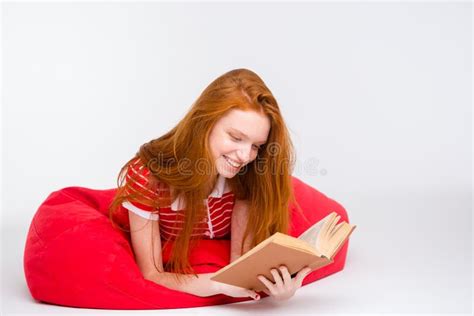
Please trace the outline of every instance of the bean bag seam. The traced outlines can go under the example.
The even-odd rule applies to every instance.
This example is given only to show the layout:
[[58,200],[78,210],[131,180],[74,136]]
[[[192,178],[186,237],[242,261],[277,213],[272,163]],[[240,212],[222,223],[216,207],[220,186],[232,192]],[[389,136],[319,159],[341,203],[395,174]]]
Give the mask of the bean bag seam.
[[[118,287],[114,286],[112,282],[111,283],[110,274],[111,274],[113,269],[114,269],[114,265],[117,258],[117,254],[114,254],[114,258],[110,263],[109,261],[110,266],[106,270],[105,282],[104,283],[105,285],[113,290],[122,294],[136,301],[146,305],[155,309],[159,309],[163,308],[161,306],[150,303],[144,300],[142,300],[135,296],[133,296],[124,291]],[[166,287],[158,284],[154,284],[157,286],[164,287],[162,288],[168,289]],[[114,247],[119,248],[120,246],[114,243]],[[136,263],[135,258],[133,256],[133,260],[136,265]]]
[[158,305],[155,305],[148,302],[140,299],[134,296],[132,296],[126,292],[110,284],[112,283],[108,282],[105,282],[106,285],[112,289],[126,296],[139,302],[147,305],[148,306],[159,309],[161,308],[163,308]]
[[[69,227],[53,238],[48,241],[48,244],[56,239],[62,235],[74,229],[78,226],[85,225],[90,225],[92,221],[93,222],[103,221],[105,219],[101,218],[94,218],[96,219],[91,219],[87,221],[78,223],[70,227]],[[45,245],[45,247],[46,249],[48,245]]]
[[36,225],[36,220],[33,220],[32,222],[32,226],[35,233],[38,238],[38,240],[40,243],[42,248],[44,249],[46,245],[42,238],[38,232]]
[[[155,309],[163,309],[163,306],[159,305],[156,305],[147,301],[142,300],[139,298],[135,296],[133,296],[124,291],[118,287],[116,287],[110,279],[109,276],[112,271],[114,263],[117,258],[116,254],[113,259],[110,263],[110,269],[107,269],[107,276],[105,279],[105,285],[118,292],[136,301],[144,304]],[[161,284],[158,284],[152,281],[148,281],[151,282],[154,286],[168,290],[172,290]],[[201,265],[210,265],[207,263],[200,263],[202,264],[197,264],[192,266],[195,267]],[[220,268],[223,266],[214,264],[212,265]],[[218,297],[219,294],[214,295]],[[181,307],[184,308],[190,308],[188,307]],[[117,247],[119,246],[117,245],[113,245]],[[134,260],[135,264],[136,264],[135,258]],[[224,304],[228,304],[225,301]]]
[[[68,228],[64,231],[59,234],[52,239],[50,240],[53,240],[72,229],[79,225],[81,225],[89,223],[92,221],[104,220],[105,215],[101,217],[87,220],[88,221],[78,223]],[[94,206],[91,205],[81,200],[77,197],[75,197],[61,190],[64,190],[62,189],[60,190],[54,192],[54,193],[58,192],[58,193],[68,197],[72,199],[71,203],[72,202],[77,201],[79,202],[95,209]],[[45,243],[44,242],[40,236],[37,231],[36,226],[34,226],[35,231],[39,239],[41,239],[41,243],[43,244],[43,247],[45,247]],[[76,187],[71,187],[73,188],[75,188]],[[71,188],[70,187],[66,187],[69,188]]]
[[[100,210],[98,209],[98,205],[92,205],[88,203],[83,200],[79,199],[79,197],[77,196],[70,195],[70,194],[64,191],[61,191],[60,194],[62,194],[76,201],[78,201],[96,210]],[[78,187],[71,187],[73,188],[77,188]],[[98,212],[103,215],[100,211]],[[83,188],[81,187],[80,187],[79,188]]]
[[[96,219],[91,220],[77,224],[68,228],[62,232],[58,235],[51,239],[49,241],[43,248],[43,250],[41,253],[42,258],[44,254],[47,253],[49,248],[54,241],[59,237],[64,234],[69,232],[79,226],[83,225],[87,226],[104,220],[100,218],[96,218]],[[116,259],[117,255],[115,253],[111,253],[112,256],[113,254],[113,259],[108,262],[110,268],[106,269],[104,276],[103,274],[104,280],[106,285],[108,285],[108,276]],[[119,245],[115,244],[114,243],[113,247],[120,247]],[[83,288],[76,287],[76,289],[83,290]]]

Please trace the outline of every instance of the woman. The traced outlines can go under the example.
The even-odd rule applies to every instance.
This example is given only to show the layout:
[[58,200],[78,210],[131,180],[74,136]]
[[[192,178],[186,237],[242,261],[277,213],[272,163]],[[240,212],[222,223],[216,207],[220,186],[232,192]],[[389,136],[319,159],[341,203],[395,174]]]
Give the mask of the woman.
[[[182,120],[168,133],[141,146],[137,154],[124,165],[119,174],[117,193],[111,205],[109,214],[113,223],[130,232],[131,240],[137,263],[144,277],[168,288],[200,296],[209,296],[221,293],[235,297],[251,297],[257,300],[261,297],[254,291],[209,280],[213,273],[194,274],[188,260],[189,249],[201,238],[231,238],[231,262],[275,232],[287,233],[289,226],[289,203],[295,202],[291,185],[291,173],[294,161],[292,143],[277,103],[271,92],[257,74],[247,69],[235,69],[224,74],[212,82],[202,93]],[[267,288],[264,292],[277,300],[288,300],[301,285],[304,278],[310,272],[309,268],[301,269],[293,279],[285,266],[271,270],[275,283],[262,276],[258,277]],[[172,243],[173,247],[169,261],[163,266],[162,251]]]

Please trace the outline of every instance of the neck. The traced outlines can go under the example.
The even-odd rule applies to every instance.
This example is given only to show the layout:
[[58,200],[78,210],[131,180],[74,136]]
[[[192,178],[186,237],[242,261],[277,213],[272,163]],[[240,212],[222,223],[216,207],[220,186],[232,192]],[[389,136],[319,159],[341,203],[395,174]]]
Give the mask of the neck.
[[211,177],[206,189],[207,195],[208,197],[211,194],[214,188],[217,183],[219,176],[219,174],[218,174]]

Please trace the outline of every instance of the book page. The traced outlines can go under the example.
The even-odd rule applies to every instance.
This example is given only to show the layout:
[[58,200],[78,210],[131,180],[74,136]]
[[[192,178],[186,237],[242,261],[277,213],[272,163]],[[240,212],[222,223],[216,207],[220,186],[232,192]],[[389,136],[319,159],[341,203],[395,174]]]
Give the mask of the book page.
[[298,239],[304,240],[310,244],[315,248],[317,248],[317,240],[320,233],[324,224],[332,215],[330,214],[309,228],[298,237]]

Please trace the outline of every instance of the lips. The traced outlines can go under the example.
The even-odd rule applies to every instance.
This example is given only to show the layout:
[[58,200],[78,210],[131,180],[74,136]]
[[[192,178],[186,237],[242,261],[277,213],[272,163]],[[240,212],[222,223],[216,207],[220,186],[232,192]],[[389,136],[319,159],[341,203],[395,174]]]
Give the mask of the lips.
[[224,157],[231,167],[232,166],[234,168],[238,168],[242,166],[242,164],[236,162],[228,157],[224,155],[223,157]]

